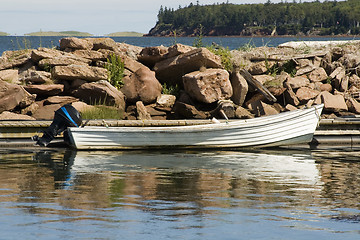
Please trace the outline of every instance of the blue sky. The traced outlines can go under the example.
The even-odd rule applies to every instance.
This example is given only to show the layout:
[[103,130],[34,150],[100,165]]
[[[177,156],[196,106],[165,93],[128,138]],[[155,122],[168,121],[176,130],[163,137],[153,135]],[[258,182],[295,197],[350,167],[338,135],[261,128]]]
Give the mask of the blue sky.
[[[134,31],[143,33],[147,33],[156,24],[157,14],[161,5],[177,9],[179,6],[188,6],[191,2],[195,4],[197,0],[56,0],[0,0],[0,31],[6,32],[12,35],[23,35],[27,33],[39,31],[65,31],[70,30],[88,32],[97,35],[102,35],[115,32],[124,31]],[[230,3],[238,4],[245,3],[264,3],[268,0],[229,0]],[[226,2],[226,0],[199,0],[200,5]],[[271,0],[274,4],[282,0]],[[304,2],[313,0],[301,0]]]

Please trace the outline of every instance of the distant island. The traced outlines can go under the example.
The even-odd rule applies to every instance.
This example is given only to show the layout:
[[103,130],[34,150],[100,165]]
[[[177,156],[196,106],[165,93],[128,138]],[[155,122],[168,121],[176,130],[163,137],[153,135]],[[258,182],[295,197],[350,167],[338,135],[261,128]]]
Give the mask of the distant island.
[[335,1],[326,0],[321,2],[318,0],[311,2],[302,2],[301,0],[283,1],[279,3],[273,3],[269,0],[263,4],[239,4],[225,3],[209,5],[200,5],[198,0],[196,4],[191,3],[187,6],[176,9],[161,6],[157,16],[158,20],[155,26],[144,36],[254,36],[318,36],[341,35],[360,35],[360,0]]
[[[67,37],[71,36],[76,37],[88,37],[95,36],[92,34],[87,32],[73,31],[59,31],[61,32],[53,31],[37,31],[39,32],[35,32],[24,34],[26,36],[56,36]],[[125,31],[123,32],[116,32],[108,34],[103,35],[105,36],[112,37],[141,37],[145,34],[133,31]],[[4,32],[0,32],[0,36],[8,36],[9,34]]]
[[25,36],[72,36],[81,37],[85,37],[94,36],[91,34],[86,32],[72,31],[62,31],[58,32],[52,31],[41,31],[37,32],[29,33],[25,34]]
[[141,37],[145,34],[142,33],[131,31],[127,32],[117,32],[108,34],[105,36],[114,37]]

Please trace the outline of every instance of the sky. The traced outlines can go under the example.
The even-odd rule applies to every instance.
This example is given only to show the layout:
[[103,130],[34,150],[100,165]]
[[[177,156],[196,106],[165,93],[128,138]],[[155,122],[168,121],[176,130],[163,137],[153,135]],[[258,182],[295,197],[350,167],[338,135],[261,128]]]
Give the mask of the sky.
[[[196,0],[56,0],[0,0],[0,31],[8,33],[12,35],[20,36],[28,33],[40,31],[76,31],[87,32],[95,35],[100,36],[116,32],[132,31],[144,33],[148,33],[151,28],[155,26],[157,19],[157,14],[161,6],[176,9],[180,6],[187,6],[191,3],[196,4]],[[268,0],[229,0],[229,3],[237,4],[256,3],[264,3]],[[200,5],[219,3],[226,2],[226,0],[199,0]],[[282,0],[271,0],[273,4]],[[310,1],[314,0],[302,0],[301,2]]]

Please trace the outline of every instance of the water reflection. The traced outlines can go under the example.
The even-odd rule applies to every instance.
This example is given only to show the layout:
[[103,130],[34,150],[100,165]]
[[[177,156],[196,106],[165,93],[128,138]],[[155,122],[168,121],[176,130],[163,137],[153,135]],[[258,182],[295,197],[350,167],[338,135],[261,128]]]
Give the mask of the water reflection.
[[[256,231],[259,224],[272,228],[298,229],[300,235],[306,232],[321,232],[332,233],[338,231],[349,234],[359,234],[357,226],[338,224],[346,222],[356,224],[360,222],[360,173],[360,163],[356,153],[327,152],[279,151],[264,151],[242,152],[238,151],[210,152],[92,152],[64,150],[42,151],[33,151],[3,151],[0,158],[0,201],[4,206],[0,208],[0,213],[12,209],[23,211],[15,216],[30,214],[42,218],[29,221],[45,224],[71,222],[88,222],[89,226],[86,231],[92,231],[93,224],[102,222],[102,228],[111,228],[118,224],[124,224],[128,227],[135,223],[142,224],[150,223],[159,228],[163,223],[175,231],[179,229],[192,229],[206,235],[215,229],[231,228],[235,233],[241,230],[233,226],[239,224]],[[135,236],[148,236],[155,233],[149,230]],[[173,235],[164,232],[163,238]],[[268,235],[257,233],[261,238]],[[29,224],[26,219],[21,226]],[[211,236],[222,236],[217,233]],[[14,228],[14,224],[8,223]]]

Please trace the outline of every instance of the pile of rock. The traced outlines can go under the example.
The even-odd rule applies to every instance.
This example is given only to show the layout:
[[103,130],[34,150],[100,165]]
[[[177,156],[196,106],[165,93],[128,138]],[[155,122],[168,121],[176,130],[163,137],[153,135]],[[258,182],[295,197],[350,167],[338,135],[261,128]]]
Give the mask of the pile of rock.
[[[340,46],[322,47],[319,49],[311,49],[312,53],[302,53],[310,51],[308,49],[286,48],[260,48],[250,53],[235,53],[236,57],[237,65],[242,64],[248,66],[248,70],[253,76],[270,90],[277,99],[280,104],[272,104],[271,107],[279,109],[283,112],[284,108],[288,110],[310,106],[314,104],[324,103],[324,117],[331,117],[360,114],[360,108],[359,100],[360,86],[359,70],[360,66],[360,46],[358,43]],[[251,103],[257,100],[265,101],[263,96],[255,94],[246,102]]]
[[[109,38],[62,38],[58,49],[44,48],[4,52],[0,60],[0,119],[52,119],[55,110],[65,104],[70,103],[81,111],[99,103],[108,105],[119,109],[124,119],[167,119],[224,117],[224,113],[228,118],[249,118],[303,107],[324,102],[326,113],[339,115],[359,114],[360,106],[356,99],[359,94],[360,80],[357,69],[360,62],[359,48],[355,45],[334,48],[309,54],[299,54],[297,49],[265,48],[257,48],[250,52],[232,51],[234,70],[225,70],[219,57],[205,48],[195,48],[179,44],[169,47],[151,47],[143,48],[116,42]],[[125,70],[124,85],[121,89],[116,89],[108,81],[107,59],[113,54],[119,55],[124,63]],[[276,104],[270,101],[248,82],[255,81],[265,86],[277,99]],[[164,85],[177,87],[179,91],[176,95],[162,94]]]

